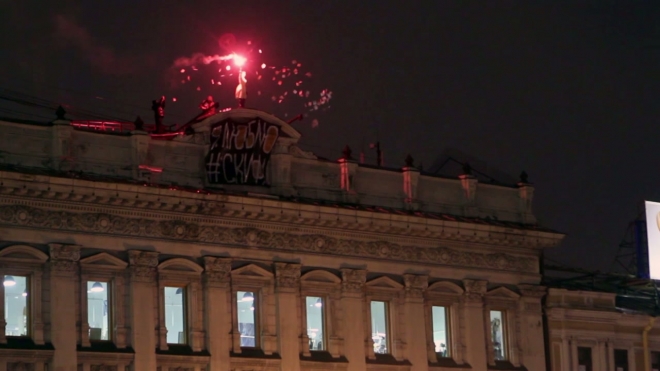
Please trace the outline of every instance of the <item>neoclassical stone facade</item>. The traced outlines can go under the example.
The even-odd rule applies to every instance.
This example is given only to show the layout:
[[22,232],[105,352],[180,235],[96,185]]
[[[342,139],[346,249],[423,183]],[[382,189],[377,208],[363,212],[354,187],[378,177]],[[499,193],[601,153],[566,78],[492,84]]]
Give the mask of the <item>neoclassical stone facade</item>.
[[[0,294],[0,370],[110,371],[139,370],[241,371],[256,370],[543,370],[545,366],[541,278],[539,270],[540,250],[558,244],[563,235],[536,226],[531,207],[533,187],[525,182],[508,187],[480,183],[468,173],[459,179],[435,178],[407,165],[401,169],[379,169],[358,165],[345,154],[339,161],[326,161],[297,149],[298,134],[290,125],[262,112],[237,108],[205,119],[183,135],[163,139],[139,132],[112,134],[79,130],[64,119],[47,124],[0,121],[0,129],[13,135],[0,138],[0,275],[5,278]],[[230,122],[250,133],[250,120],[279,128],[280,137],[262,137],[267,150],[251,170],[224,170],[222,179],[241,182],[222,184],[209,174],[217,164],[210,161],[215,129]],[[251,139],[242,129],[231,134]]]

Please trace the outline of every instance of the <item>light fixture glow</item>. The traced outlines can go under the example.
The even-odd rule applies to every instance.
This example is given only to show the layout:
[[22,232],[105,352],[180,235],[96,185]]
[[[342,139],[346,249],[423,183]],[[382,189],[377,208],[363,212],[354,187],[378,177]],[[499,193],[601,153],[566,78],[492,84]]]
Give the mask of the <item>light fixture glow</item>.
[[254,301],[254,297],[252,292],[245,292],[242,297],[241,301],[247,302],[248,301]]
[[16,286],[16,282],[13,276],[9,275],[8,275],[4,277],[3,285],[6,287]]
[[27,287],[22,294],[23,297],[27,297],[28,296],[27,289]]
[[104,290],[104,289],[103,285],[99,282],[95,282],[92,286],[90,290],[92,292],[98,293],[99,292],[103,292]]
[[321,298],[318,298],[315,304],[314,303],[315,307],[319,308],[323,306],[323,303]]

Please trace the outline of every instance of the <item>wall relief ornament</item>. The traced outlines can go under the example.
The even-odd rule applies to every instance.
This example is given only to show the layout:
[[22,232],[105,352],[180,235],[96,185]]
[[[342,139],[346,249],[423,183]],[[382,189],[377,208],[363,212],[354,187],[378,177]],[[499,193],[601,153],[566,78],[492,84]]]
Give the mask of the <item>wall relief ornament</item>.
[[467,280],[467,279],[462,281],[465,289],[465,293],[464,294],[467,299],[471,301],[477,301],[482,302],[482,297],[486,294],[487,290],[487,281],[483,280]]
[[382,240],[378,241],[367,241],[336,238],[320,234],[294,234],[286,232],[274,232],[253,228],[234,228],[212,225],[203,225],[177,220],[156,220],[145,218],[129,217],[98,213],[79,213],[43,209],[20,205],[1,205],[0,210],[0,224],[15,226],[87,233],[99,233],[130,237],[161,239],[225,245],[247,245],[277,251],[318,253],[376,259],[384,259],[404,262],[442,264],[457,266],[537,273],[537,266],[535,258],[521,257],[503,253],[486,253],[460,250],[446,247],[426,247],[406,246]]
[[363,289],[366,282],[366,270],[350,269],[341,269],[342,277],[342,288],[343,292],[352,293],[362,293]]
[[80,259],[80,246],[75,245],[57,244],[49,244],[49,254],[51,260],[61,260],[74,262],[78,262]]
[[295,288],[299,287],[300,283],[301,270],[301,265],[292,263],[284,263],[278,262],[274,263],[275,269],[276,285],[280,288]]
[[545,286],[533,285],[526,284],[524,285],[519,285],[518,287],[522,295],[522,296],[526,297],[541,298],[546,295],[547,289]]
[[405,290],[406,294],[411,297],[421,298],[424,292],[428,287],[428,276],[424,275],[405,274],[404,277]]
[[138,282],[154,283],[156,280],[158,260],[158,252],[131,250],[128,251],[129,259],[129,268],[131,275],[131,279]]
[[204,275],[205,281],[210,284],[225,284],[230,281],[231,263],[231,259],[225,258],[207,257],[202,258],[204,259],[204,268],[205,266]]

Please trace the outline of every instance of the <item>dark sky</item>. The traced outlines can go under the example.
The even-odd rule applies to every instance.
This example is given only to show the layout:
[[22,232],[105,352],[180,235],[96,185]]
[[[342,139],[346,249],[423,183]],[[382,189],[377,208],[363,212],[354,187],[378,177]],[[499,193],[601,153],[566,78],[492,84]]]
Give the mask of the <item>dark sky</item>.
[[[303,147],[329,158],[339,157],[342,146],[349,144],[356,152],[377,139],[383,144],[386,166],[401,166],[407,153],[428,166],[447,149],[454,149],[481,160],[482,170],[497,169],[513,176],[526,169],[536,187],[535,211],[542,225],[569,234],[562,246],[548,251],[546,256],[572,266],[609,270],[629,222],[637,216],[642,199],[660,200],[660,173],[655,167],[660,157],[660,78],[660,2],[623,0],[553,1],[308,1],[299,0],[235,1],[37,1],[3,1],[0,17],[0,95],[17,97],[18,91],[49,106],[60,103],[90,114],[133,120],[138,114],[150,123],[150,101],[164,93],[168,98],[167,123],[182,123],[198,113],[197,104],[209,93],[230,107],[235,83],[231,78],[223,87],[210,86],[210,78],[217,78],[217,70],[206,68],[195,71],[193,83],[172,85],[173,60],[196,53],[223,54],[217,38],[232,32],[241,46],[252,40],[253,46],[264,49],[263,59],[273,65],[286,65],[296,59],[313,76],[305,83],[313,95],[326,88],[334,92],[328,109],[308,113],[301,102],[289,99],[278,105],[269,98],[283,89],[274,82],[248,80],[249,105],[289,118],[304,111],[310,115],[295,125],[303,134]],[[0,116],[21,116],[24,111],[36,118],[51,119],[51,111],[1,103]]]

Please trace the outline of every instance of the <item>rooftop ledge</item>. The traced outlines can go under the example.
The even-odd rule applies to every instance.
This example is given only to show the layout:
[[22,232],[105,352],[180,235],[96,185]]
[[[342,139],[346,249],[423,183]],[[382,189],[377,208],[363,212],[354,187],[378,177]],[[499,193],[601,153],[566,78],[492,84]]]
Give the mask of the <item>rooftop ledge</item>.
[[[249,109],[236,109],[219,113],[192,124],[185,130],[165,137],[134,130],[117,135],[74,125],[70,121],[62,120],[41,124],[16,120],[0,120],[0,168],[3,180],[16,174],[43,179],[44,183],[74,183],[82,181],[116,185],[117,189],[139,186],[144,187],[144,193],[157,194],[180,191],[192,198],[201,197],[210,202],[214,198],[239,197],[243,200],[268,200],[272,202],[335,208],[340,215],[343,211],[353,214],[362,212],[389,218],[421,218],[443,222],[469,223],[541,232],[554,233],[537,225],[532,210],[534,187],[527,183],[508,186],[479,183],[476,177],[466,174],[453,179],[423,174],[410,163],[399,169],[387,169],[359,164],[352,160],[350,152],[335,161],[329,161],[302,150],[297,145],[301,135],[286,122],[266,113]],[[84,187],[98,187],[89,182]]]

